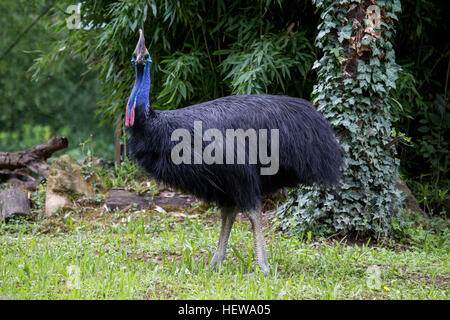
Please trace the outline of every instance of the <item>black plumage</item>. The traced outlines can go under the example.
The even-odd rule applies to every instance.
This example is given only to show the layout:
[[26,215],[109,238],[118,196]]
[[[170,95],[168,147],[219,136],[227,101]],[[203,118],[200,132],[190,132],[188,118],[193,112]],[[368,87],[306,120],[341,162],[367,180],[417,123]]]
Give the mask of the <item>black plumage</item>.
[[[342,160],[341,150],[327,121],[308,101],[298,98],[274,95],[235,95],[221,98],[177,110],[161,111],[151,109],[146,116],[144,108],[137,108],[135,124],[130,128],[130,138],[128,144],[131,157],[155,178],[181,190],[191,193],[208,202],[215,201],[219,206],[236,207],[243,211],[252,209],[260,204],[262,195],[270,193],[282,187],[314,184],[331,185],[339,180]],[[225,137],[225,129],[269,129],[279,129],[279,169],[276,175],[260,175],[261,164],[213,164],[174,164],[170,157],[172,149],[177,142],[170,139],[174,129],[185,128],[193,135],[194,121],[202,121],[204,131],[210,128],[219,129]],[[203,142],[204,146],[210,142]]]

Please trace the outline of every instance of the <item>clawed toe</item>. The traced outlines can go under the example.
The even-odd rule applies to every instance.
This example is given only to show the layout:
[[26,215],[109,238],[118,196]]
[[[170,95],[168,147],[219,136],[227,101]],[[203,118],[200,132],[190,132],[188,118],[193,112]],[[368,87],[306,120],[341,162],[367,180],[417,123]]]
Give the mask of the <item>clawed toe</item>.
[[216,268],[223,262],[224,259],[225,258],[220,256],[214,255],[210,263],[210,267],[209,265],[210,270],[214,270]]

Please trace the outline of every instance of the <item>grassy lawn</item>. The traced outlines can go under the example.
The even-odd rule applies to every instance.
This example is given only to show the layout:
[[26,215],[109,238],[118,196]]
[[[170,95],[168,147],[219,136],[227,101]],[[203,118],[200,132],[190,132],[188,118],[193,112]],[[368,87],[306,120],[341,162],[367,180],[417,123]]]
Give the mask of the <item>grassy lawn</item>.
[[111,212],[99,206],[88,210],[64,212],[57,216],[30,221],[19,219],[0,224],[0,299],[449,299],[450,285],[448,220],[442,219],[439,232],[424,230],[420,225],[409,229],[407,244],[400,245],[398,241],[381,244],[353,244],[330,239],[286,238],[267,224],[265,232],[269,261],[272,271],[270,276],[264,277],[257,272],[252,278],[244,275],[254,271],[253,239],[248,221],[239,218],[233,229],[227,258],[218,271],[208,271],[207,267],[218,239],[220,224],[217,212],[194,207],[183,213],[149,211]]

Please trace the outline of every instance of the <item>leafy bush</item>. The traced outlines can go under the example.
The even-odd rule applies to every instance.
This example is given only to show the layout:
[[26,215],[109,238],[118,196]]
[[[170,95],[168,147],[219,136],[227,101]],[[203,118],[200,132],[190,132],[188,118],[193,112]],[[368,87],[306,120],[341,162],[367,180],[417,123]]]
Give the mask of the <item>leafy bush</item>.
[[[288,34],[266,35],[248,44],[236,43],[231,49],[227,50],[216,51],[215,54],[228,54],[227,58],[221,64],[222,69],[225,76],[224,80],[231,80],[230,86],[233,94],[256,94],[278,91],[285,92],[288,85],[291,80],[291,69],[306,79],[307,73],[311,69],[314,57],[311,53],[313,50],[309,41],[305,36],[305,32],[299,32],[294,34]],[[276,88],[277,85],[282,88]]]

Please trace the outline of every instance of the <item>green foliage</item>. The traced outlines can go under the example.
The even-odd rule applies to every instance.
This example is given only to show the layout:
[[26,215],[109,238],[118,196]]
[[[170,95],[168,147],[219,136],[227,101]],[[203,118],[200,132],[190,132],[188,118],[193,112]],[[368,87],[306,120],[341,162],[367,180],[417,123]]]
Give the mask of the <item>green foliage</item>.
[[[0,33],[0,71],[1,75],[0,80],[0,151],[14,151],[27,148],[46,141],[51,135],[67,135],[71,152],[78,147],[78,143],[84,140],[92,134],[99,139],[97,150],[104,158],[113,153],[112,134],[108,137],[111,126],[100,127],[94,116],[99,95],[99,84],[92,74],[83,74],[84,63],[71,55],[63,61],[55,61],[41,54],[50,49],[61,52],[67,49],[58,45],[58,41],[65,35],[52,32],[51,24],[53,20],[51,13],[57,10],[66,10],[55,5],[55,1],[45,1],[31,2],[22,0],[16,1],[5,0],[0,3],[0,22],[2,26]],[[47,73],[37,81],[33,81],[33,72],[29,70],[35,59],[39,62],[47,61]]]
[[115,187],[126,187],[131,184],[132,181],[136,180],[138,173],[143,173],[139,169],[136,163],[132,162],[126,158],[126,160],[119,164],[115,163],[113,170],[102,171],[102,176],[103,180],[106,184],[107,189]]
[[[20,130],[21,131],[6,131],[0,132],[0,150],[9,151],[15,151],[25,149],[29,147],[37,144],[42,143],[50,139],[51,135],[51,130],[50,126],[43,126],[39,125],[33,126],[29,124],[24,124]],[[63,135],[67,134],[67,130],[61,131]]]
[[434,184],[430,183],[430,174],[421,174],[418,178],[414,179],[406,179],[406,182],[411,189],[415,196],[418,202],[421,207],[428,215],[439,214],[446,214],[445,208],[443,206],[444,201],[449,197],[450,193],[449,188],[439,188]]
[[418,140],[418,150],[431,164],[431,168],[435,181],[439,181],[441,175],[446,177],[449,172],[450,168],[449,136],[448,133],[450,129],[450,102],[445,102],[443,95],[437,95],[433,104],[429,105],[429,109],[425,110],[423,114],[418,115],[424,117],[419,120],[420,126],[417,130],[423,134]]
[[231,79],[232,94],[256,94],[278,91],[285,92],[291,80],[291,70],[305,79],[309,70],[311,69],[314,57],[311,53],[313,50],[310,43],[306,38],[304,32],[300,32],[295,34],[281,34],[264,36],[248,44],[237,43],[229,50],[223,50],[215,53],[218,54],[228,54],[227,58],[221,64],[225,80]]
[[418,251],[423,250],[428,253],[433,247],[444,251],[450,246],[450,221],[444,216],[439,216],[437,215],[427,220],[419,213],[412,213],[406,214],[405,212],[406,219],[400,223],[397,221],[393,221],[393,227],[396,231],[395,235],[395,239],[399,244],[408,245],[413,249]]
[[157,184],[149,178],[145,171],[135,163],[126,158],[124,161],[119,164],[115,163],[111,166],[107,164],[103,167],[97,168],[91,165],[93,163],[88,163],[82,167],[84,168],[86,177],[94,172],[99,175],[101,179],[106,192],[113,188],[119,188],[129,190],[140,193],[148,192],[151,194],[157,193]]
[[[415,182],[436,188],[435,193],[448,191],[450,183],[448,174],[450,157],[449,151],[450,129],[449,79],[450,67],[450,45],[447,41],[443,41],[442,35],[449,34],[449,25],[444,13],[449,11],[449,3],[426,0],[402,0],[404,11],[399,20],[399,26],[396,41],[396,52],[399,62],[403,68],[399,75],[396,89],[392,91],[392,96],[402,107],[396,115],[394,124],[397,129],[412,138],[412,147],[401,148],[402,172],[408,179],[410,187],[417,190]],[[435,212],[439,213],[440,203],[434,203]]]
[[312,14],[299,20],[295,13],[301,10],[313,13],[309,0],[300,0],[283,3],[276,1],[216,1],[213,6],[207,1],[144,0],[140,1],[105,1],[84,2],[81,8],[82,25],[91,27],[67,32],[63,15],[55,10],[53,30],[64,36],[43,56],[35,62],[34,69],[39,74],[57,61],[62,61],[70,55],[81,56],[91,70],[95,70],[103,85],[104,100],[99,111],[105,119],[114,119],[124,112],[134,76],[129,60],[136,44],[138,28],[143,28],[153,62],[151,71],[152,81],[150,100],[155,108],[172,109],[234,93],[253,93],[266,92],[308,96],[315,79],[309,73],[314,57],[314,49],[310,41],[314,33],[316,17]]
[[[315,187],[290,190],[290,200],[279,209],[281,216],[281,227],[291,233],[301,233],[308,229],[317,233],[352,232],[379,237],[390,233],[392,219],[400,219],[402,203],[402,194],[395,186],[394,175],[398,174],[399,161],[394,156],[393,148],[384,148],[391,140],[391,102],[387,97],[388,92],[394,88],[399,67],[396,65],[394,51],[390,40],[393,34],[393,25],[384,21],[380,37],[374,37],[366,40],[367,34],[360,42],[371,49],[358,59],[354,75],[346,73],[348,63],[352,63],[351,52],[347,41],[352,35],[353,19],[345,19],[350,1],[324,1],[316,0],[316,6],[323,11],[316,43],[323,51],[324,55],[314,66],[318,69],[319,80],[313,90],[314,102],[334,127],[346,155],[343,181],[336,190],[325,190]],[[397,12],[397,1],[385,1],[379,4],[381,11],[393,18]]]
[[[184,100],[191,100],[194,96],[199,95],[196,91],[196,84],[200,83],[205,80],[202,75],[204,67],[201,62],[205,58],[206,54],[200,51],[196,52],[191,51],[188,55],[182,52],[176,52],[172,57],[168,57],[160,62],[165,65],[165,69],[160,70],[165,74],[164,87],[158,97],[158,102],[164,106],[174,107],[179,105]],[[204,84],[202,88],[206,89],[206,84]],[[204,91],[203,94],[207,94]]]

